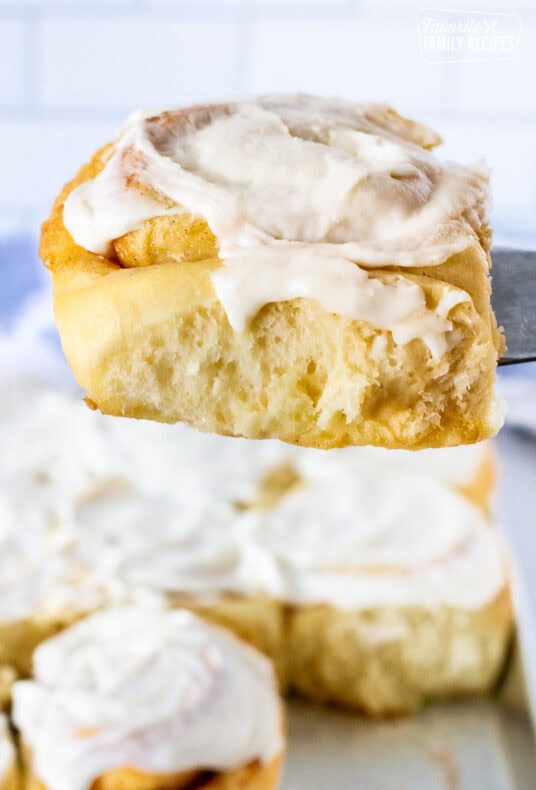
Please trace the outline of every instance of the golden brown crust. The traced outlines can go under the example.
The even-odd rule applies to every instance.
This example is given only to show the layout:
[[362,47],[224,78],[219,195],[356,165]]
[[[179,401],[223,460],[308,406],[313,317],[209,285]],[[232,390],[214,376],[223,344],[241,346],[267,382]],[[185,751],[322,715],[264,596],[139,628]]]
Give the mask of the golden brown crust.
[[1,790],[22,790],[23,785],[19,767],[15,761],[1,783]]
[[[64,349],[78,381],[95,404],[105,413],[171,422],[182,420],[206,431],[255,438],[276,437],[291,443],[326,448],[355,444],[370,444],[415,449],[480,441],[495,432],[497,424],[491,404],[497,353],[503,345],[491,311],[487,252],[477,244],[439,266],[404,270],[389,266],[371,275],[387,281],[398,273],[423,287],[429,307],[435,306],[450,286],[467,291],[473,302],[458,305],[451,314],[461,341],[439,360],[432,360],[421,340],[396,347],[389,332],[376,330],[370,325],[324,311],[315,301],[303,299],[265,305],[245,334],[234,333],[212,287],[211,274],[218,265],[214,237],[204,220],[185,215],[155,217],[114,243],[114,260],[91,253],[77,246],[62,223],[63,204],[71,189],[100,172],[111,149],[105,146],[62,191],[43,230],[40,252],[54,279],[56,316]],[[376,355],[378,343],[385,348]]]
[[11,696],[13,684],[19,679],[20,673],[10,664],[5,663],[0,665],[0,710],[6,710],[10,707],[11,701]]
[[76,177],[66,184],[54,203],[50,217],[43,223],[39,253],[45,264],[52,272],[62,269],[69,269],[90,275],[104,275],[121,268],[106,257],[89,252],[75,243],[63,224],[63,206],[67,197],[74,188],[85,181],[95,177],[103,168],[106,162],[113,151],[113,144],[107,144],[97,151],[89,162],[81,167]]
[[512,634],[512,608],[509,590],[505,587],[491,603],[477,610],[436,607],[432,609],[421,607],[383,607],[361,612],[336,610],[328,606],[313,606],[296,609],[290,615],[289,651],[290,685],[310,698],[359,709],[370,715],[394,715],[411,713],[430,699],[470,694],[482,694],[492,690],[502,668]]
[[[263,764],[257,761],[236,770],[225,772],[198,771],[169,774],[151,774],[131,768],[122,768],[109,771],[92,784],[91,790],[274,790],[278,787],[282,766],[282,757],[278,756],[269,763]],[[25,784],[27,790],[47,790],[46,786],[29,770]]]
[[75,617],[66,613],[64,617],[51,618],[42,620],[29,618],[0,624],[0,665],[5,665],[14,669],[16,674],[26,677],[31,673],[33,653],[38,644],[56,634],[75,621]]
[[218,257],[216,239],[204,219],[187,215],[153,217],[145,222],[140,228],[124,235],[112,244],[119,263],[125,267],[151,266],[157,263],[179,263],[187,261],[200,261]]

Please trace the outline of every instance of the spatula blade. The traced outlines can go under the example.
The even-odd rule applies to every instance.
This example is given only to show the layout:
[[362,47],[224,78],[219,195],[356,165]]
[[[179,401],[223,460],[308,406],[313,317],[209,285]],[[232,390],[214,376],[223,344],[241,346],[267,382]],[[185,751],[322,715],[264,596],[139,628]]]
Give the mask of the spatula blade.
[[536,251],[525,251],[502,248],[497,248],[492,251],[493,266],[492,271],[492,303],[498,324],[504,328],[507,347],[504,357],[499,361],[500,365],[512,364],[536,360]]

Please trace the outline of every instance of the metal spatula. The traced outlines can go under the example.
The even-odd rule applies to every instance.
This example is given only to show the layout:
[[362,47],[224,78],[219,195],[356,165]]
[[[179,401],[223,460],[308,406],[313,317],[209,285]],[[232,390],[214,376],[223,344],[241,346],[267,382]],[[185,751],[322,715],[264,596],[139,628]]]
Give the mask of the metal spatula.
[[500,365],[520,363],[536,360],[536,251],[520,251],[497,247],[492,253],[493,266],[492,271],[492,302],[499,326],[504,328],[507,346],[505,356],[499,361]]

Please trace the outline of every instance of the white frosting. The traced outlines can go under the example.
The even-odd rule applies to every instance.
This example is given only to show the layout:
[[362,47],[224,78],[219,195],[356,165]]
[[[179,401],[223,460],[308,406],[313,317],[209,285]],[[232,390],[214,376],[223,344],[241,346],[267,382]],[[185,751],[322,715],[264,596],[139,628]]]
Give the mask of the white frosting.
[[245,331],[250,320],[265,305],[272,302],[281,302],[304,297],[319,301],[325,310],[368,322],[380,329],[391,330],[395,343],[402,345],[419,338],[423,339],[434,356],[439,357],[447,350],[452,340],[452,322],[447,319],[451,309],[469,299],[467,294],[457,289],[448,290],[434,312],[427,308],[424,293],[421,287],[397,275],[392,275],[389,283],[370,277],[366,270],[344,258],[328,252],[321,255],[316,244],[314,256],[309,245],[298,249],[281,250],[276,247],[265,248],[234,257],[212,275],[213,284],[231,325],[238,332]]
[[476,478],[488,455],[492,453],[491,445],[487,441],[475,444],[437,449],[427,449],[418,451],[392,450],[376,447],[351,447],[331,450],[327,453],[321,450],[310,449],[296,452],[293,447],[293,461],[300,472],[305,476],[319,472],[323,469],[330,469],[333,473],[340,468],[342,474],[346,474],[350,471],[358,476],[374,465],[382,477],[408,472],[427,478],[431,476],[459,488],[469,486]]
[[39,608],[46,591],[56,579],[62,561],[60,557],[52,554],[45,545],[46,522],[46,503],[29,486],[17,486],[14,482],[10,482],[9,490],[2,490],[0,496],[0,622],[10,622],[32,617]]
[[89,790],[95,780],[112,769],[129,766],[153,773],[170,773],[202,769],[221,771],[237,769],[255,760],[270,761],[282,750],[281,712],[269,661],[226,632],[206,624],[187,612],[126,608],[121,608],[94,615],[39,646],[34,656],[34,680],[15,683],[13,694],[13,717],[31,751],[34,772],[49,790]]
[[282,96],[190,108],[153,116],[137,112],[124,127],[109,160],[98,177],[79,186],[69,195],[64,208],[64,223],[78,245],[105,255],[114,240],[154,216],[186,212],[206,218],[218,241],[220,259],[226,264],[213,274],[213,285],[233,327],[239,332],[265,303],[303,297],[317,300],[325,309],[392,330],[395,342],[402,344],[420,336],[436,356],[455,342],[447,316],[455,305],[470,298],[462,291],[451,287],[437,309],[428,309],[420,286],[393,274],[388,282],[373,278],[366,269],[387,265],[418,267],[436,265],[472,244],[484,220],[487,200],[487,174],[481,165],[470,167],[441,162],[421,147],[439,141],[432,131],[403,119],[384,105],[358,104],[300,96]]
[[[504,579],[496,540],[474,509],[447,488],[447,484],[464,485],[474,478],[485,454],[485,445],[409,453],[369,448],[352,448],[328,452],[292,447],[278,442],[241,440],[201,434],[185,426],[172,427],[106,417],[87,408],[79,398],[23,380],[7,382],[0,396],[0,623],[31,616],[86,611],[112,603],[185,596],[208,602],[226,593],[249,595],[265,594],[283,600],[315,601],[319,598],[342,606],[446,599],[467,607],[494,594]],[[262,477],[283,463],[290,464],[307,483],[269,510],[246,512],[234,503],[254,501]],[[317,572],[314,556],[318,546],[321,561],[345,551],[348,544],[358,565],[386,564],[404,568],[404,576],[386,573],[349,576]],[[299,562],[289,561],[285,552],[304,558],[312,551],[306,577]],[[471,551],[453,556],[451,552],[470,536]],[[435,562],[433,575],[421,566]]]
[[431,606],[443,604],[476,609],[492,600],[505,584],[505,562],[496,536],[486,520],[476,508],[444,484],[430,476],[400,472],[384,477],[373,463],[368,470],[362,469],[359,475],[317,468],[303,488],[287,495],[274,511],[249,513],[250,540],[262,544],[279,566],[285,600],[297,604],[327,603],[343,609],[359,609],[385,605],[398,606],[410,605]]
[[[70,529],[64,530],[63,554],[71,570],[71,577],[91,579],[98,589],[108,590],[110,595],[119,600],[139,600],[150,594],[154,596],[192,596],[197,601],[210,602],[227,592],[245,595],[254,595],[264,588],[274,588],[272,563],[263,561],[263,554],[243,540],[240,528],[243,515],[230,505],[222,502],[187,509],[172,499],[166,501],[144,498],[132,492],[118,490],[108,492],[80,509]],[[55,597],[59,606],[62,587]]]
[[16,759],[15,751],[7,719],[5,715],[0,712],[0,781],[4,781],[8,777],[9,773],[12,769]]

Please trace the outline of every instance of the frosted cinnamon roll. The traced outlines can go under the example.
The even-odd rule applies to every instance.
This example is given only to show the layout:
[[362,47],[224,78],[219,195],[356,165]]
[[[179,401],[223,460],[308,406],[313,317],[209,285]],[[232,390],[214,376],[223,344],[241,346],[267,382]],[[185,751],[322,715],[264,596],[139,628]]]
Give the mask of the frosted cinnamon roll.
[[1,790],[18,790],[22,787],[16,751],[12,736],[7,719],[3,714],[0,714],[0,786]]
[[467,500],[430,476],[399,472],[382,478],[374,466],[358,475],[312,471],[301,487],[283,498],[275,509],[249,514],[251,537],[271,555],[281,574],[284,601],[288,607],[288,683],[310,698],[356,707],[370,714],[408,713],[432,698],[490,691],[501,671],[511,635],[512,621],[507,565],[500,539],[479,510]]
[[63,346],[74,372],[93,405],[109,414],[191,424],[205,431],[256,438],[278,438],[290,443],[325,448],[364,444],[414,449],[475,442],[494,434],[502,423],[502,410],[494,395],[495,365],[503,346],[490,305],[490,233],[487,221],[488,175],[481,164],[468,167],[439,161],[430,151],[440,140],[432,130],[404,118],[389,107],[302,96],[273,96],[132,116],[113,143],[98,152],[61,193],[43,230],[41,255],[53,274],[56,316]]
[[34,680],[17,682],[14,689],[13,717],[25,746],[29,787],[50,790],[89,790],[94,787],[123,788],[228,788],[264,790],[278,785],[284,742],[281,707],[276,693],[272,671],[265,658],[223,630],[207,624],[186,611],[149,610],[121,608],[94,615],[41,645],[36,652]]

